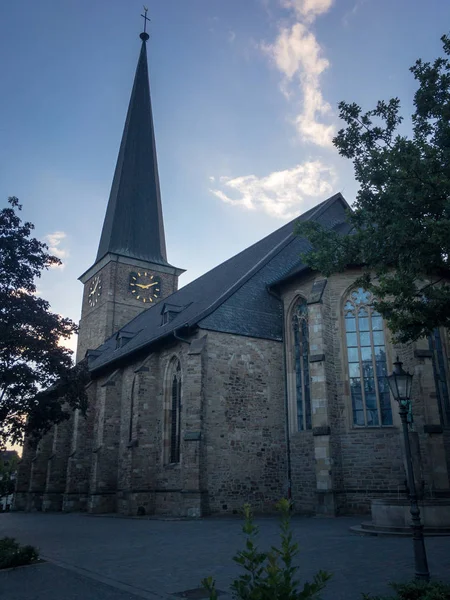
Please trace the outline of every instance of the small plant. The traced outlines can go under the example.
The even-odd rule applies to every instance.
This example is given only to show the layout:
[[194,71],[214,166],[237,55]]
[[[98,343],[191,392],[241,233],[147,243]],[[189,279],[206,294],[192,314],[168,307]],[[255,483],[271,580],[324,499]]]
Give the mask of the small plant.
[[22,546],[13,538],[3,537],[5,538],[0,539],[0,569],[4,569],[30,564],[38,560],[39,556],[37,549],[30,545]]
[[418,581],[413,581],[406,583],[391,583],[390,585],[393,589],[396,595],[386,596],[373,596],[369,594],[363,594],[364,600],[450,600],[450,585],[437,581],[430,582]]
[[[299,582],[295,577],[298,567],[293,565],[294,559],[298,552],[298,544],[292,541],[292,534],[290,526],[290,514],[291,504],[289,500],[283,499],[276,504],[281,516],[280,531],[281,544],[279,548],[273,546],[269,552],[259,552],[256,543],[256,537],[259,531],[253,520],[253,515],[250,505],[244,505],[243,510],[245,521],[242,529],[247,537],[244,550],[239,551],[232,559],[243,568],[245,572],[232,582],[231,589],[234,597],[239,600],[320,600],[319,594],[332,575],[320,570],[313,578],[312,583],[306,582],[300,591]],[[218,596],[213,577],[209,577],[202,580],[202,585],[209,591],[209,600],[217,600]]]

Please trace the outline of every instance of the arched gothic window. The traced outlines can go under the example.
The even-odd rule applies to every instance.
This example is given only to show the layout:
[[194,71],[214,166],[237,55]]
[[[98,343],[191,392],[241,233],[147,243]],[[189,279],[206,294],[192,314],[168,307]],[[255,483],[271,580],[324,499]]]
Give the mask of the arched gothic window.
[[174,360],[168,373],[167,388],[167,402],[166,407],[165,430],[166,462],[171,464],[180,462],[180,449],[181,397],[181,366],[179,360]]
[[293,350],[295,381],[295,396],[297,423],[297,431],[311,429],[311,407],[310,386],[309,363],[309,342],[307,310],[307,304],[305,299],[299,298],[294,305],[292,313],[292,328]]
[[137,405],[136,398],[137,388],[136,375],[133,379],[131,388],[130,397],[130,407],[129,430],[128,441],[131,442],[137,437]]
[[440,329],[437,327],[429,337],[429,346],[432,353],[433,370],[434,374],[438,404],[441,422],[443,426],[450,426],[450,401],[448,380],[447,376],[446,361]]
[[359,287],[350,293],[344,307],[347,353],[352,403],[353,425],[366,427],[375,426],[387,426],[392,425],[392,413],[389,389],[385,377],[387,373],[385,341],[382,316],[373,308],[373,295]]

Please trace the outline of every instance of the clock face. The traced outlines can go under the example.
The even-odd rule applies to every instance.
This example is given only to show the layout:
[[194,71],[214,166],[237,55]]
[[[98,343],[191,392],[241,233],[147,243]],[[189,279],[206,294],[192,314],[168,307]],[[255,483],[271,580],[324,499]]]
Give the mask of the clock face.
[[130,273],[129,288],[130,292],[136,299],[145,303],[151,303],[160,297],[161,286],[161,282],[160,278],[145,271],[139,271]]
[[88,302],[91,307],[95,306],[101,294],[102,286],[101,280],[100,276],[95,276],[92,280],[89,286],[88,293]]

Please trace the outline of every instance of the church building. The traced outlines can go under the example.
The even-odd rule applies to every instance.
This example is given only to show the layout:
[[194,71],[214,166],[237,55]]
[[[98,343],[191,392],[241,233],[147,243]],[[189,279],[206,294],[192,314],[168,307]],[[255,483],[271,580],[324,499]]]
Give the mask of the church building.
[[[247,501],[258,512],[270,512],[281,497],[291,497],[296,512],[331,515],[367,512],[373,499],[405,495],[406,481],[399,414],[385,379],[397,355],[414,375],[410,431],[417,485],[422,495],[444,496],[449,493],[450,453],[449,339],[445,330],[411,345],[394,347],[382,317],[374,310],[371,293],[354,286],[361,271],[355,267],[327,278],[302,264],[301,254],[309,249],[307,241],[294,234],[295,219],[179,290],[178,278],[184,270],[171,264],[167,258],[147,62],[147,33],[141,33],[142,44],[96,260],[80,278],[84,288],[78,344],[77,361],[87,357],[92,380],[88,387],[89,405],[86,417],[76,411],[71,419],[54,427],[34,450],[26,443],[17,477],[15,510],[71,511],[195,517],[239,511]],[[348,234],[347,202],[339,192],[298,217]]]

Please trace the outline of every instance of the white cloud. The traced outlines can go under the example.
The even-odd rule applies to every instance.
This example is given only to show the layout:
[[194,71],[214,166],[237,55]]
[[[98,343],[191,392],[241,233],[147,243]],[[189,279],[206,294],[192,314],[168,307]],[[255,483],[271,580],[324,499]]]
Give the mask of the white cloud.
[[281,0],[281,4],[286,8],[295,10],[299,17],[310,24],[316,17],[327,12],[330,8],[334,0]]
[[[69,251],[61,246],[61,245],[67,237],[66,233],[62,231],[55,231],[55,232],[48,234],[44,237],[45,242],[48,246],[50,254],[54,255],[62,261],[68,258],[69,254]],[[53,265],[54,268],[64,268],[64,264],[60,265]]]
[[234,178],[222,177],[218,178],[224,189],[211,189],[212,193],[224,202],[250,211],[257,210],[262,211],[271,216],[283,219],[295,217],[312,205],[311,200],[319,197],[323,197],[332,192],[332,187],[336,179],[336,174],[333,168],[325,165],[319,160],[303,162],[293,168],[280,171],[275,171],[264,177],[250,175]]
[[236,33],[234,31],[230,30],[228,33],[228,41],[231,45],[235,40],[236,38]]
[[323,147],[331,146],[335,128],[333,124],[322,123],[319,119],[332,113],[330,104],[325,101],[320,86],[320,77],[329,66],[329,61],[323,56],[323,52],[313,33],[309,30],[308,25],[317,16],[326,12],[332,4],[332,0],[281,0],[284,6],[294,9],[298,17],[302,18],[304,22],[298,21],[290,27],[281,27],[274,44],[262,44],[262,49],[270,58],[282,75],[280,90],[287,99],[291,101],[296,100],[298,89],[301,93],[301,109],[293,121],[302,140]]
[[306,75],[310,77],[318,78],[329,65],[328,60],[321,56],[321,49],[315,37],[307,28],[303,23],[296,23],[290,28],[282,28],[274,44],[264,46],[264,49],[274,61],[280,72],[290,80],[296,75]]

